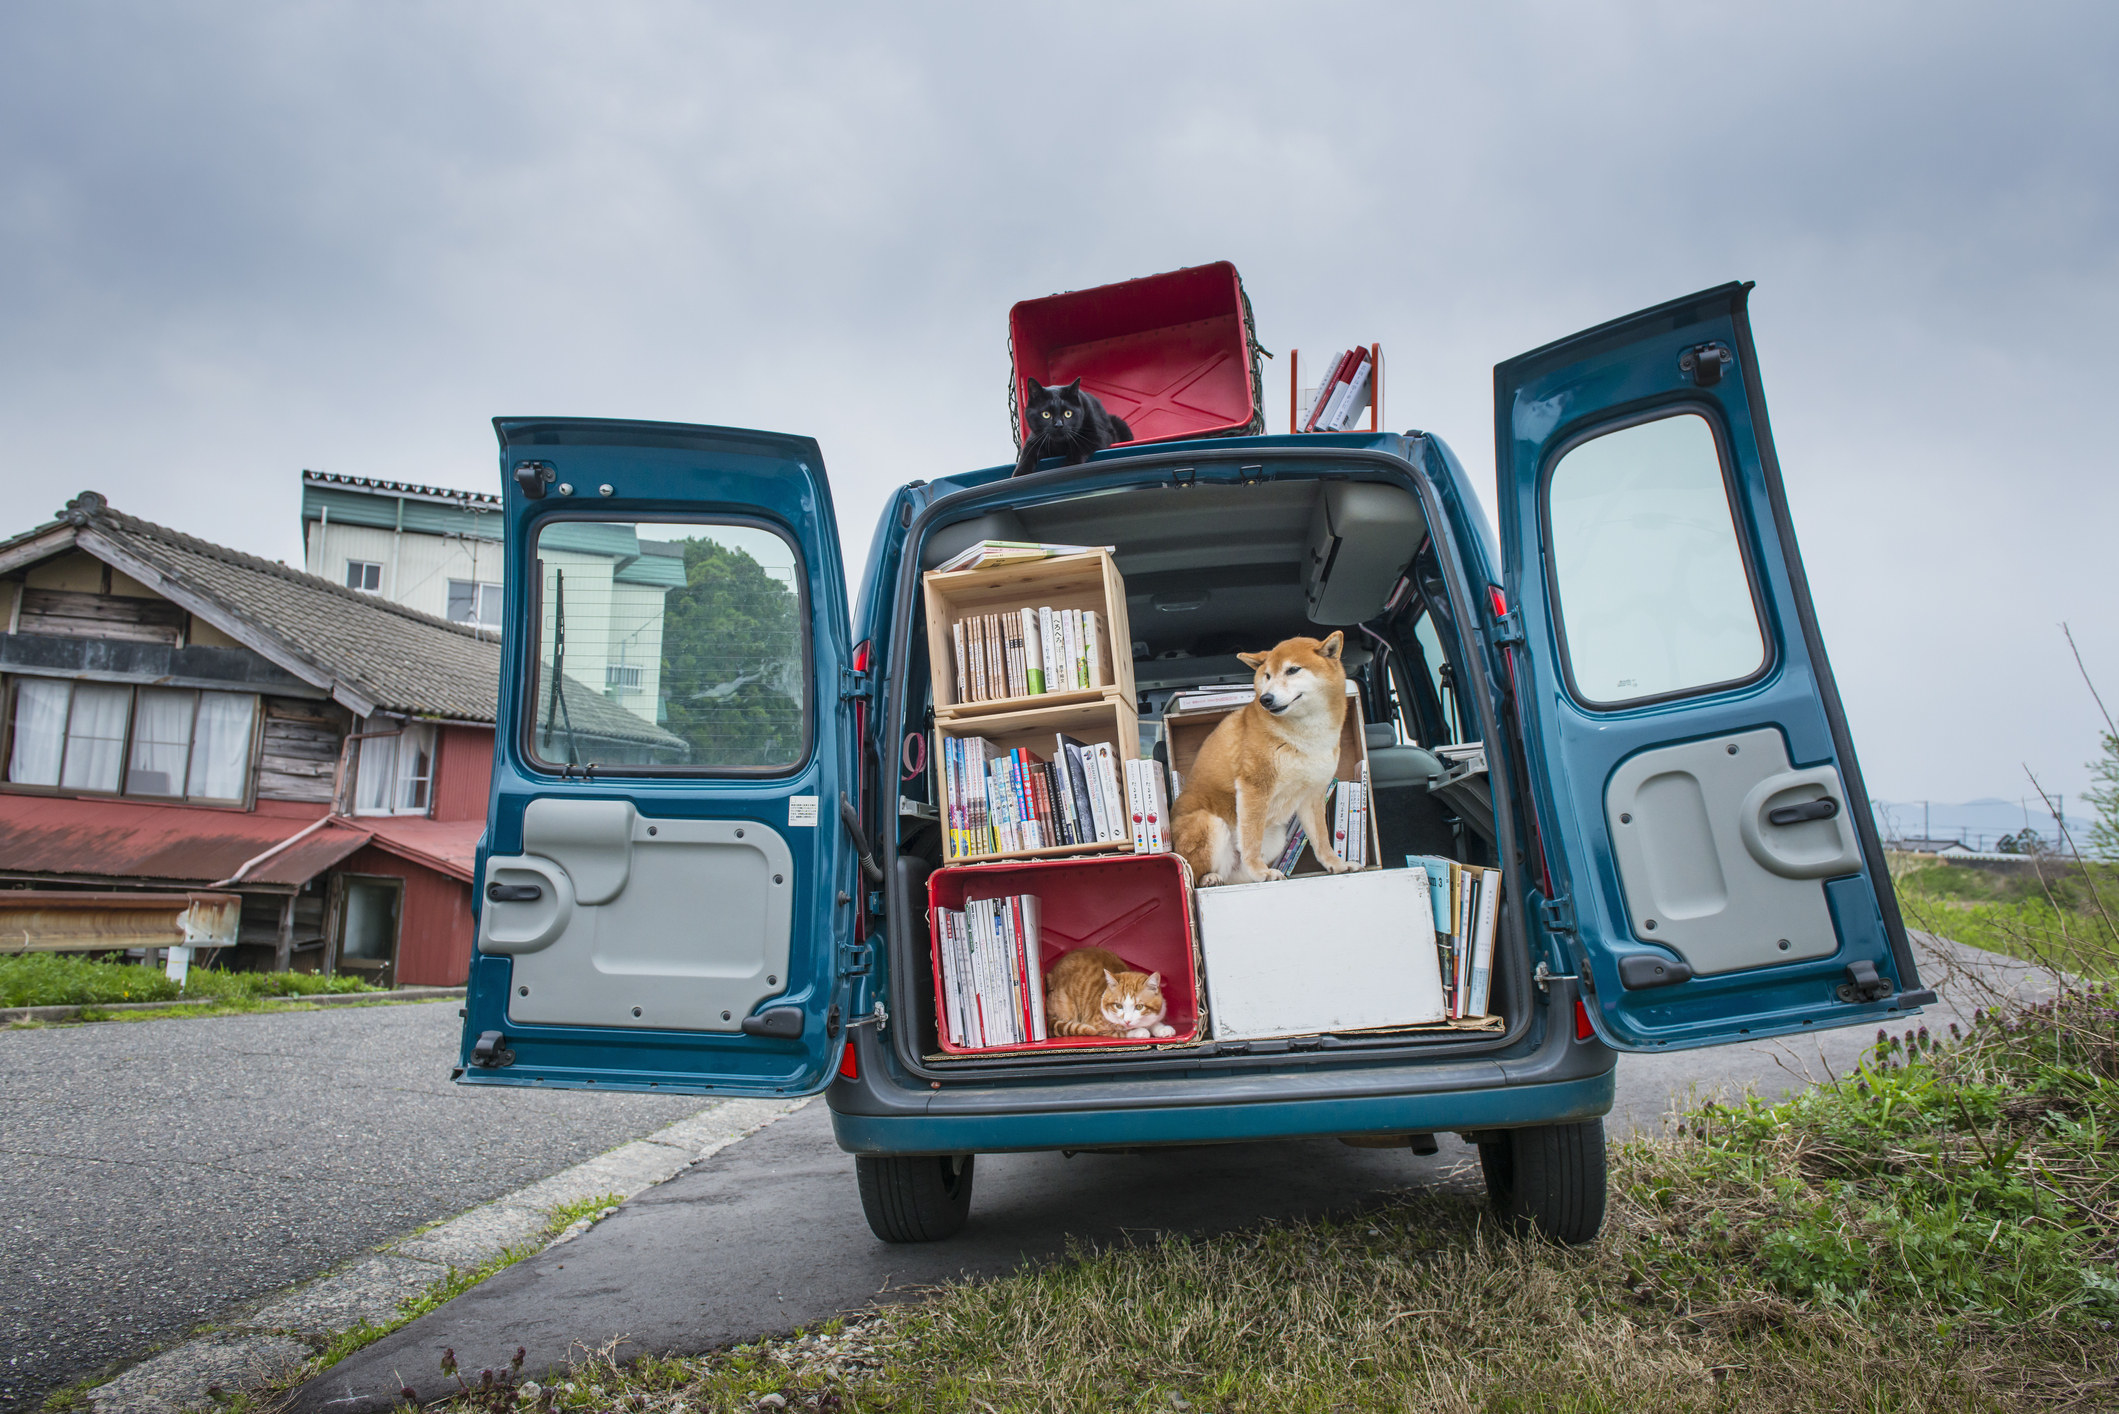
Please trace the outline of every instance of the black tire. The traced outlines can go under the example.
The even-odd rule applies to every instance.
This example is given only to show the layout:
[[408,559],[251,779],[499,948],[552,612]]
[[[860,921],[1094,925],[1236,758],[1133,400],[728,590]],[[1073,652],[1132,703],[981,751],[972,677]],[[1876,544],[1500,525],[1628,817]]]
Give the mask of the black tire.
[[953,1237],[965,1224],[970,1208],[976,1155],[959,1155],[856,1158],[859,1191],[866,1218],[876,1238],[893,1243],[934,1242]]
[[1580,1123],[1542,1126],[1505,1131],[1498,1138],[1478,1145],[1489,1195],[1496,1215],[1517,1235],[1534,1235],[1564,1245],[1583,1245],[1595,1239],[1605,1214],[1607,1181],[1604,1133],[1601,1118]]

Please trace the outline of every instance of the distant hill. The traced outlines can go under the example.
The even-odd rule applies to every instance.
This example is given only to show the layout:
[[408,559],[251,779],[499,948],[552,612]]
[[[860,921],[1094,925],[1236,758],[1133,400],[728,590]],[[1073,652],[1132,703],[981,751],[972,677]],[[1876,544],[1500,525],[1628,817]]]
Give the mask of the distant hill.
[[[2052,847],[2060,847],[2060,833],[2055,820],[2035,795],[2020,801],[1985,798],[1963,803],[1873,801],[1878,830],[1886,841],[1902,838],[1960,840],[1974,849],[1991,850],[2002,836],[2017,833],[2029,825]],[[2066,824],[2077,848],[2087,848],[2090,821],[2078,801],[2062,801],[2066,814]]]

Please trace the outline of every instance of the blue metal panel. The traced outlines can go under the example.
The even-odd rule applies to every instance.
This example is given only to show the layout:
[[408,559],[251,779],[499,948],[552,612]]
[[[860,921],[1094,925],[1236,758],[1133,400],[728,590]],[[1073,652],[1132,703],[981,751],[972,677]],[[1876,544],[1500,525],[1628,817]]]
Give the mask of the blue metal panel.
[[[1488,624],[1490,638],[1506,628],[1522,634],[1521,721],[1553,895],[1572,906],[1574,933],[1548,931],[1551,944],[1593,976],[1592,1017],[1601,1036],[1620,1049],[1670,1049],[1873,1021],[1918,1004],[1922,995],[1881,857],[1788,520],[1744,308],[1749,286],[1731,285],[1635,315],[1514,359],[1496,369],[1496,448],[1506,591],[1514,622]],[[1598,425],[1663,410],[1697,412],[1719,430],[1728,457],[1738,535],[1755,574],[1770,662],[1763,674],[1731,688],[1611,710],[1586,709],[1568,690],[1543,529],[1542,487],[1560,451]],[[1829,957],[1628,992],[1616,968],[1629,952],[1672,956],[1633,934],[1603,807],[1606,783],[1622,761],[1652,747],[1763,727],[1778,729],[1794,766],[1836,765],[1865,841],[1864,871],[1826,887],[1839,949]],[[1869,963],[1902,994],[1866,1003],[1843,1002],[1836,993],[1850,964]],[[1686,353],[1711,342],[1733,351],[1735,366],[1702,387],[1681,362]]]
[[1616,1071],[1608,1070],[1598,1076],[1555,1083],[1399,1096],[1065,1112],[898,1117],[833,1112],[834,1135],[841,1148],[859,1155],[1017,1151],[1118,1146],[1254,1141],[1342,1134],[1455,1131],[1562,1123],[1600,1117],[1612,1107]]
[[[843,1043],[845,957],[852,944],[856,860],[838,820],[837,801],[854,783],[848,610],[835,514],[819,449],[811,439],[726,428],[591,420],[498,420],[506,512],[507,596],[496,752],[488,825],[479,858],[520,853],[524,810],[539,797],[627,801],[648,818],[755,820],[779,830],[793,851],[795,910],[786,990],[769,1004],[802,1011],[800,1038],[511,1023],[506,1014],[513,960],[480,954],[471,969],[460,1078],[467,1083],[661,1089],[707,1094],[784,1096],[813,1093],[825,1086]],[[532,606],[536,536],[549,524],[558,543],[644,560],[628,522],[729,519],[763,522],[785,535],[802,554],[811,645],[809,700],[812,747],[800,766],[777,775],[632,775],[623,764],[563,777],[530,764],[522,744],[525,687],[536,645]],[[527,498],[508,470],[525,458],[549,463],[560,480],[579,487],[612,486],[612,496]],[[513,1061],[497,1068],[472,1064],[478,1037],[501,1031]],[[789,799],[815,796],[819,806],[816,828],[789,828]]]

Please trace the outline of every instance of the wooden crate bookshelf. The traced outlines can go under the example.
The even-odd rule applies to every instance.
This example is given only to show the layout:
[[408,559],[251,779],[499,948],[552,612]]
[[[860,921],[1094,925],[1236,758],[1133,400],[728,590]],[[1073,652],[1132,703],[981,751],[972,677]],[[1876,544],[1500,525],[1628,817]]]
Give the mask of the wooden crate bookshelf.
[[[935,712],[937,722],[1116,699],[1130,705],[1135,701],[1130,629],[1123,582],[1109,553],[1098,551],[974,570],[926,573],[923,582]],[[1099,649],[1102,686],[980,701],[966,701],[957,679],[953,626],[966,617],[1026,608],[1096,610],[1104,628]]]
[[[1241,707],[1164,716],[1162,724],[1170,772],[1173,805],[1205,740],[1218,724]],[[1339,759],[1334,774],[1339,780],[1361,781],[1368,763],[1365,729],[1360,698],[1350,693],[1341,733]],[[1366,869],[1382,868],[1376,813],[1372,797],[1367,814],[1368,847]],[[1297,873],[1322,872],[1315,860],[1313,851],[1306,849]]]
[[[950,834],[946,816],[949,797],[943,742],[948,738],[984,738],[1002,753],[1024,746],[1046,760],[1054,760],[1057,736],[1062,733],[1086,744],[1111,743],[1120,762],[1138,758],[1138,717],[1131,699],[1102,695],[1091,699],[980,716],[943,718],[938,715],[933,731],[931,766],[934,777],[934,796],[942,803],[945,848]],[[1132,852],[1130,832],[1125,838],[1105,842],[947,857],[950,864],[1067,857]]]

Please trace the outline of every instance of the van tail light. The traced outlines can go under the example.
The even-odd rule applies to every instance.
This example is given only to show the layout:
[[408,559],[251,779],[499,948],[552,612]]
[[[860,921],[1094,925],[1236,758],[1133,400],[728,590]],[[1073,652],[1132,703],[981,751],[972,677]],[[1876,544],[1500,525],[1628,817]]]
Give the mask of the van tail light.
[[869,669],[872,650],[872,641],[864,640],[853,648],[853,659],[852,666],[856,672],[865,672]]
[[1508,611],[1505,596],[1501,588],[1497,586],[1489,585],[1489,595],[1492,612],[1497,619],[1505,617]]
[[[1575,1039],[1579,1041],[1588,1040],[1594,1035],[1594,1029],[1582,999],[1578,995],[1574,1005]],[[847,1054],[851,1055],[850,1045]]]
[[855,1045],[852,1037],[849,1035],[843,1049],[837,1072],[840,1077],[850,1080],[858,1080],[859,1076]]

